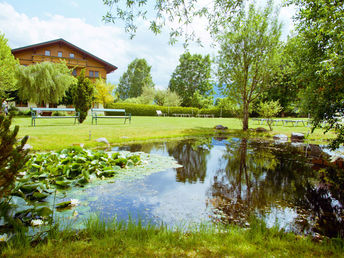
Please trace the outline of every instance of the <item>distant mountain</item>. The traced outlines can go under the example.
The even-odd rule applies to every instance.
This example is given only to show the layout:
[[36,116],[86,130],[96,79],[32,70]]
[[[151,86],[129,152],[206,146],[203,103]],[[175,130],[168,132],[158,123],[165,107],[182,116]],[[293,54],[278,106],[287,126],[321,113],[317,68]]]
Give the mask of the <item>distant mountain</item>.
[[218,98],[222,98],[226,97],[222,94],[220,89],[217,84],[214,84],[213,88],[214,92],[213,99],[214,97],[214,104],[216,100]]

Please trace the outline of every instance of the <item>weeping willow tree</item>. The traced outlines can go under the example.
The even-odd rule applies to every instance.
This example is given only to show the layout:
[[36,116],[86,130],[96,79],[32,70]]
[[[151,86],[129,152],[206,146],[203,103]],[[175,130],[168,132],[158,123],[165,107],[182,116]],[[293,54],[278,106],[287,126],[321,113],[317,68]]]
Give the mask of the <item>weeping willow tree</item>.
[[49,103],[59,103],[62,98],[65,94],[65,92],[76,80],[71,74],[71,70],[67,67],[65,63],[58,63],[44,62],[33,65],[27,66],[18,66],[17,72],[17,76],[18,96],[21,100],[26,100],[31,101],[35,103],[40,103],[44,102]]

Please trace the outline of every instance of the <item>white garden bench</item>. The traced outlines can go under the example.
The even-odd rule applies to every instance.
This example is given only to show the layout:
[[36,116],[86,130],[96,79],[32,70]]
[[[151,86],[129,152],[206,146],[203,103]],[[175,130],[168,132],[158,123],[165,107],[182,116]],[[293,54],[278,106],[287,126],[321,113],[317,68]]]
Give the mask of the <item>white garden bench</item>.
[[[93,108],[91,109],[92,117],[92,125],[94,120],[97,125],[98,119],[108,118],[107,119],[115,118],[113,119],[124,119],[124,124],[125,124],[127,119],[128,119],[130,124],[131,122],[131,115],[130,113],[126,113],[125,109],[101,109]],[[119,115],[113,115],[109,116],[105,115],[99,115],[99,112],[103,113],[106,112],[110,112],[118,114]]]
[[[35,128],[36,123],[36,119],[50,119],[69,118],[74,118],[74,125],[78,119],[80,115],[79,112],[76,112],[75,108],[31,108],[31,126],[34,126]],[[65,112],[73,112],[74,114],[75,115],[57,116],[42,116],[41,114],[44,112],[60,112],[58,111]]]

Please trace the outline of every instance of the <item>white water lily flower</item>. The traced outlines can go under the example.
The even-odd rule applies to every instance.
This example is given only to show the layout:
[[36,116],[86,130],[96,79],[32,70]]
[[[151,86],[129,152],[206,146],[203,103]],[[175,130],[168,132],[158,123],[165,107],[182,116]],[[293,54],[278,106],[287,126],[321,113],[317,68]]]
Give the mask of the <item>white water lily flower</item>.
[[32,220],[31,223],[32,226],[39,226],[43,224],[43,220],[39,219],[35,219],[37,220]]
[[71,201],[70,205],[72,206],[76,206],[80,204],[80,201],[77,199],[71,199]]
[[9,240],[9,236],[5,233],[6,234],[0,235],[0,242],[7,242]]

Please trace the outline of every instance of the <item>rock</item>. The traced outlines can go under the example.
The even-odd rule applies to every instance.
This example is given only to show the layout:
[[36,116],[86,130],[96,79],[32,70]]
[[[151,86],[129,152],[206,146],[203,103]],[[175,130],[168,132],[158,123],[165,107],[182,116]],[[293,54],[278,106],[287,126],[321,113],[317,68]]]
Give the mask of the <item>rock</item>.
[[26,144],[23,146],[23,150],[32,149],[33,148],[30,144]]
[[303,141],[305,137],[304,134],[300,133],[295,133],[294,131],[291,135],[291,141],[294,142],[298,142]]
[[105,143],[105,144],[109,144],[108,140],[106,138],[102,137],[95,140],[98,142]]
[[218,125],[214,127],[214,129],[219,130],[226,130],[229,128],[222,125]]
[[259,127],[254,130],[259,133],[267,132],[268,130],[262,127]]
[[283,141],[288,141],[288,136],[283,134],[276,134],[278,135],[274,135],[273,138],[274,140]]

